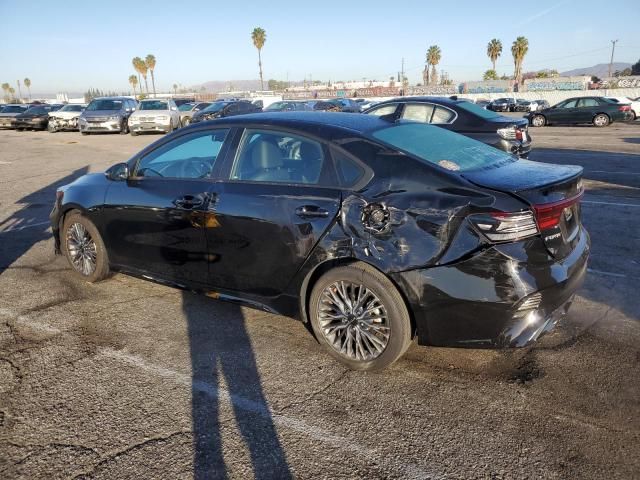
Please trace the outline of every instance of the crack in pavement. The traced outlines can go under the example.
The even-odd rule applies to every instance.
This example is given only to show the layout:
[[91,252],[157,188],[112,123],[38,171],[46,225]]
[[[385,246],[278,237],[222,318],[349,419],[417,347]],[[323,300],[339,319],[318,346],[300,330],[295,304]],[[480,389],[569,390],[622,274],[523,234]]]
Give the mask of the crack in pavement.
[[72,480],[80,480],[89,478],[101,468],[109,463],[118,459],[123,456],[124,456],[153,444],[166,442],[175,437],[187,435],[192,436],[193,432],[189,430],[187,431],[179,431],[163,436],[157,436],[149,438],[141,442],[131,445],[119,450],[109,453],[105,456],[89,470],[74,476]]
[[274,414],[281,414],[283,411],[295,406],[301,405],[306,403],[329,389],[345,378],[350,371],[351,370],[346,369],[339,374],[336,378],[328,383],[323,387],[311,393],[303,399],[298,401],[295,401],[283,406],[278,410],[274,410]]

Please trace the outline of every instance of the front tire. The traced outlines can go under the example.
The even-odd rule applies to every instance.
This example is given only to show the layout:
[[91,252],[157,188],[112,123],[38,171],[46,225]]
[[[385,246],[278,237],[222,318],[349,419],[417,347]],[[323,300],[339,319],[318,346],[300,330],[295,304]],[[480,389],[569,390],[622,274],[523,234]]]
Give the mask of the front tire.
[[353,264],[332,269],[323,275],[315,284],[310,297],[309,314],[311,325],[317,338],[329,354],[352,370],[380,370],[392,364],[404,354],[411,341],[411,326],[409,314],[404,300],[392,282],[371,266],[364,264]]
[[542,115],[534,115],[531,120],[531,125],[534,127],[542,127],[546,125],[546,118]]
[[182,127],[185,127],[189,125],[191,120],[190,119],[189,117],[185,117],[185,118],[181,120],[181,123]]
[[597,114],[593,119],[593,125],[596,127],[605,127],[609,125],[610,121],[609,117],[605,114]]
[[91,283],[105,279],[109,274],[109,266],[107,252],[99,232],[92,222],[78,211],[67,214],[60,234],[64,253],[72,268],[87,281]]

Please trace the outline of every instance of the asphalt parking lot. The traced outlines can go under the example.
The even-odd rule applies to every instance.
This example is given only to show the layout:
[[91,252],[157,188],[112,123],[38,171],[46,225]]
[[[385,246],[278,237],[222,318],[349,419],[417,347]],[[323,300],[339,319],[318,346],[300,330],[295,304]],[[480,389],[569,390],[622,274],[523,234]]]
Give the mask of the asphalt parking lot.
[[533,161],[583,165],[587,190],[581,211],[593,245],[589,274],[565,322],[531,348],[505,351],[411,347],[406,357],[382,373],[349,372],[324,353],[305,327],[294,320],[232,305],[119,274],[94,286],[77,279],[62,257],[54,256],[48,218],[56,187],[124,160],[159,136],[99,135],[86,137],[74,132],[62,133],[0,131],[0,479],[96,478],[117,479],[164,478],[496,478],[640,478],[640,136],[640,122],[599,129],[591,127],[549,127],[530,130],[534,141]]

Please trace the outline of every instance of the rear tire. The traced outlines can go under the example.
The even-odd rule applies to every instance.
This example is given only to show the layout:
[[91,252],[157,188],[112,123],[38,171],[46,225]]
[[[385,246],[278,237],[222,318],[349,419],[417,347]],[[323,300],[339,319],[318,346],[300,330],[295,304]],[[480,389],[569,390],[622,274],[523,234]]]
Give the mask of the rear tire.
[[105,279],[109,274],[109,265],[107,252],[99,232],[92,222],[78,211],[74,211],[66,215],[60,235],[63,251],[72,268],[88,282],[93,283]]
[[130,133],[131,136],[136,136],[139,134],[135,131],[131,130]]
[[597,114],[593,119],[593,125],[596,127],[605,127],[609,125],[610,121],[609,117],[605,114]]
[[182,119],[181,123],[183,128],[189,125],[190,123],[190,118],[186,117],[187,118]]
[[309,314],[310,322],[317,339],[329,354],[352,370],[380,370],[392,364],[404,354],[411,342],[411,324],[407,307],[401,295],[391,281],[371,266],[364,264],[353,264],[332,269],[320,277],[312,289],[309,306]]
[[546,125],[546,119],[543,115],[539,115],[537,114],[532,117],[531,122],[530,122],[533,127],[542,127]]
[[80,133],[84,136],[89,135],[89,133],[87,132],[82,132]]
[[127,119],[123,119],[119,134],[125,135],[129,133],[128,121]]

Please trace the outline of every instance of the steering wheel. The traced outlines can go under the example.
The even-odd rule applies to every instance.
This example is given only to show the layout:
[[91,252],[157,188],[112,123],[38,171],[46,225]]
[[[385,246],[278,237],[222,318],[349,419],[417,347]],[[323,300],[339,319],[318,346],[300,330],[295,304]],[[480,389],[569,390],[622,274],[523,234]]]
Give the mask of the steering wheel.
[[182,164],[181,175],[184,178],[203,178],[209,174],[211,169],[210,165],[208,163],[201,160],[188,160]]

